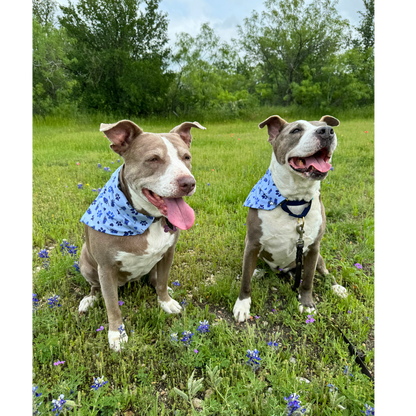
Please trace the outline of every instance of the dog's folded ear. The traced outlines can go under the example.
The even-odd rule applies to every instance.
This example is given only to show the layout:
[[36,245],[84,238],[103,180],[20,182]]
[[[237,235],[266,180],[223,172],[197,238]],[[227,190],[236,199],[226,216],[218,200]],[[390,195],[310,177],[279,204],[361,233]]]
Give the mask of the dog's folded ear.
[[268,118],[259,124],[259,128],[261,129],[265,126],[267,125],[269,137],[268,141],[271,143],[280,133],[285,126],[285,125],[289,123],[283,119],[279,116],[277,115],[273,115]]
[[121,155],[128,147],[131,143],[139,134],[143,133],[143,130],[133,122],[129,120],[121,120],[116,123],[112,124],[106,124],[102,123],[100,126],[100,131],[102,131],[110,141],[112,143],[110,146],[113,151]]
[[197,122],[196,121],[194,122],[185,122],[173,128],[170,132],[170,133],[174,133],[179,134],[179,135],[189,148],[191,145],[192,137],[190,133],[191,128],[194,127],[204,130],[207,129],[201,125]]
[[323,115],[319,121],[321,122],[325,122],[328,126],[337,126],[340,124],[339,120],[329,115],[325,115],[324,117]]

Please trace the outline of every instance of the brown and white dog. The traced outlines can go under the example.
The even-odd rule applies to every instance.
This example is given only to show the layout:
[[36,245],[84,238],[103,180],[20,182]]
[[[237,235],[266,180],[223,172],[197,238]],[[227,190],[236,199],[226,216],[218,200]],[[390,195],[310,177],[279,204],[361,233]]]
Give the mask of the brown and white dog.
[[[108,336],[110,347],[116,351],[120,351],[120,343],[128,340],[118,302],[118,287],[150,273],[150,281],[156,289],[159,304],[166,313],[178,313],[182,310],[180,304],[168,295],[168,278],[180,229],[189,229],[193,224],[195,219],[194,212],[182,198],[194,194],[196,186],[195,180],[191,172],[191,158],[190,149],[192,137],[190,131],[192,127],[206,130],[197,122],[186,122],[174,128],[168,133],[159,134],[145,132],[132,121],[123,120],[113,124],[101,124],[100,129],[110,141],[112,150],[124,157],[124,163],[117,174],[112,174],[117,181],[116,197],[120,197],[120,190],[130,211],[145,215],[141,218],[153,218],[151,224],[142,234],[132,235],[113,235],[109,232],[85,225],[86,240],[82,248],[79,264],[81,273],[91,286],[91,293],[81,300],[78,311],[84,312],[97,300],[96,293],[101,288],[107,311],[109,324]],[[107,210],[109,221],[114,221],[109,214],[112,204]],[[101,211],[100,220],[106,218]]]
[[[326,220],[324,207],[320,195],[320,181],[325,178],[331,167],[330,161],[337,144],[337,137],[332,127],[340,124],[335,117],[325,115],[318,121],[309,121],[300,120],[290,123],[275,114],[259,124],[259,129],[267,125],[269,137],[273,150],[270,168],[271,178],[281,195],[289,201],[311,201],[310,209],[305,218],[303,260],[303,280],[299,288],[300,312],[305,306],[310,311],[316,307],[312,297],[313,278],[316,268],[321,275],[328,274],[324,261],[319,252],[321,240],[325,230]],[[274,270],[281,269],[285,272],[295,268],[296,246],[299,235],[296,229],[298,218],[291,216],[279,205],[269,210],[249,208],[247,220],[247,228],[240,293],[233,309],[234,318],[241,323],[250,316],[251,294],[251,279],[255,270],[258,258],[262,259]],[[339,296],[346,296],[346,289],[336,283],[334,278],[333,289]],[[289,211],[299,216],[308,204],[292,206]]]

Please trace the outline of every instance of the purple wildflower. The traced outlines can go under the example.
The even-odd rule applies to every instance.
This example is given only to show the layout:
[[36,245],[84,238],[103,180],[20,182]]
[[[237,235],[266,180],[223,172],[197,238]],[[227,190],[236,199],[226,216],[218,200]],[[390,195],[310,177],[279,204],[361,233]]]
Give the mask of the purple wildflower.
[[103,326],[99,326],[101,327],[96,330],[97,332],[100,331],[104,330],[104,327]]
[[358,269],[362,269],[362,265],[359,263],[355,263],[354,266]]

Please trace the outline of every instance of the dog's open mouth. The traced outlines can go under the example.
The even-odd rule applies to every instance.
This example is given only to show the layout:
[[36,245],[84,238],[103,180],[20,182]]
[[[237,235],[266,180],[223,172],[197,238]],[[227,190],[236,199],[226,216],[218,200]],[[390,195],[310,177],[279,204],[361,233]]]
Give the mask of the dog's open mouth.
[[147,188],[143,188],[142,191],[144,195],[148,200],[151,203],[160,211],[163,216],[167,217],[170,223],[183,230],[191,228],[195,220],[195,214],[192,208],[181,198],[170,198],[162,197]]
[[331,164],[327,162],[330,160],[330,156],[326,148],[322,148],[317,152],[311,155],[304,157],[293,157],[288,160],[290,166],[296,171],[302,173],[306,173],[313,174],[311,173],[320,174],[326,174],[331,168]]

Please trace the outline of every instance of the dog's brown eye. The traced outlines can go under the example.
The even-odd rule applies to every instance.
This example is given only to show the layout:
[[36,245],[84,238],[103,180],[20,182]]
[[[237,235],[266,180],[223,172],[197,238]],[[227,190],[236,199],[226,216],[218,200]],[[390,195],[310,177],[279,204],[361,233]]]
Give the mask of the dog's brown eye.
[[148,159],[148,162],[156,162],[160,159],[158,157],[154,157],[150,159]]
[[296,128],[290,132],[290,134],[294,134],[299,132],[302,131],[298,128]]

